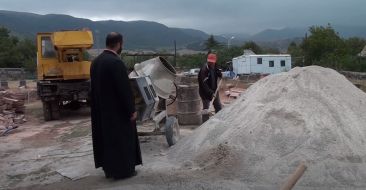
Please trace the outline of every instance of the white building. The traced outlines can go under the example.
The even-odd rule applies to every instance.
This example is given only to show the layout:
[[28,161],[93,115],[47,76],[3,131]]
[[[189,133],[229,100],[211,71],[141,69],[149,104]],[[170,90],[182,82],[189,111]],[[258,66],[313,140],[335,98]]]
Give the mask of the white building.
[[236,75],[251,74],[273,74],[288,71],[291,69],[291,55],[286,54],[270,55],[258,55],[253,52],[250,50],[244,50],[244,54],[241,56],[233,58],[232,62],[233,66],[233,71]]

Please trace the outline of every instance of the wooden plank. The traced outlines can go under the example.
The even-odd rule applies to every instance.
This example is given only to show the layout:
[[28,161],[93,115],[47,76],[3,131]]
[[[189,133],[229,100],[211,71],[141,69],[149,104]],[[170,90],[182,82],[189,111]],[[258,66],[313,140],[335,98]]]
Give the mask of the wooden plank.
[[246,90],[245,89],[239,88],[233,88],[229,90],[232,92],[241,93],[242,93]]
[[3,99],[5,102],[10,104],[19,102],[19,100],[9,98],[3,97]]
[[293,174],[291,174],[291,175],[288,179],[285,184],[281,189],[282,190],[290,190],[294,187],[297,182],[302,176],[306,169],[307,168],[304,162],[301,162]]
[[236,98],[240,96],[240,93],[231,92],[230,95],[230,97]]

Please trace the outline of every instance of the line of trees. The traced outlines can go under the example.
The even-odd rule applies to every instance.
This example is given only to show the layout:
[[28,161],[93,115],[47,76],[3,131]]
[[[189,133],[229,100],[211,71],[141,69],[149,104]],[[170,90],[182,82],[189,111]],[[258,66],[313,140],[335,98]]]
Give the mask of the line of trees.
[[341,38],[340,36],[333,28],[329,23],[327,26],[312,26],[309,30],[309,34],[304,37],[301,43],[297,44],[294,42],[291,43],[288,48],[288,53],[292,55],[293,59],[293,66],[301,66],[318,65],[332,68],[338,70],[356,71],[361,72],[366,72],[366,59],[358,56],[358,55],[366,45],[366,40],[361,38],[356,37],[348,38],[349,39]]
[[[329,23],[327,26],[312,26],[309,30],[309,35],[306,35],[300,43],[293,42],[289,45],[287,53],[291,54],[293,59],[293,66],[299,66],[318,65],[333,68],[337,70],[344,70],[351,71],[366,72],[366,59],[357,56],[366,45],[366,40],[361,38],[355,37],[346,39],[341,37],[333,28]],[[35,41],[28,39],[23,39],[10,35],[10,31],[4,27],[0,27],[0,67],[21,67],[26,69],[31,72],[36,71],[36,50]],[[235,57],[242,55],[244,49],[250,49],[257,54],[275,54],[280,53],[278,49],[262,47],[252,41],[247,42],[240,46],[232,46],[229,48],[215,40],[214,36],[212,35],[204,42],[205,50],[214,52],[218,54],[218,63],[224,70],[230,67],[228,63]],[[192,68],[201,67],[206,61],[206,53],[190,55],[181,55],[176,58],[177,66],[183,68]]]
[[33,72],[36,70],[36,49],[35,42],[29,39],[20,39],[17,37],[10,35],[10,31],[6,28],[0,26],[0,67],[23,68],[24,68],[28,71]]
[[[299,66],[320,65],[318,66],[329,67],[338,70],[354,71],[359,72],[366,72],[366,58],[359,57],[358,55],[366,45],[366,39],[355,37],[345,39],[341,37],[333,28],[329,23],[327,26],[314,26],[310,27],[308,32],[309,34],[304,37],[301,42],[297,44],[293,41],[288,48],[287,53],[291,54],[293,61],[293,67]],[[233,57],[236,57],[242,55],[244,49],[249,49],[258,54],[277,54],[281,52],[278,49],[265,47],[260,47],[259,45],[252,41],[247,42],[240,46],[233,46],[229,48],[215,40],[214,36],[212,34],[204,43],[206,52],[212,51],[218,54],[218,64],[225,69],[229,67],[227,63],[231,61]],[[197,55],[185,55],[181,56],[177,59],[178,65],[184,68],[200,67],[205,62],[206,54],[199,54]]]
[[[247,49],[253,50],[252,51],[257,54],[277,54],[281,52],[278,49],[258,46],[258,44],[253,41],[247,42],[240,46],[231,46],[229,49],[226,45],[219,43],[212,34],[204,43],[204,50],[207,52],[212,52],[217,54],[218,59],[217,64],[225,70],[230,68],[232,58],[242,55],[244,50]],[[177,57],[177,66],[184,68],[190,68],[201,67],[206,61],[207,53],[200,53],[202,54],[186,55],[182,55]]]

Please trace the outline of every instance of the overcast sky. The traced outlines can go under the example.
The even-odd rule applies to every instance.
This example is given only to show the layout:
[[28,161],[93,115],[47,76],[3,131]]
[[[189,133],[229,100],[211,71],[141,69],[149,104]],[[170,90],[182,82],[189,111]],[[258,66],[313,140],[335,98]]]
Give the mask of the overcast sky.
[[94,20],[121,20],[125,21],[138,20],[145,20],[159,22],[171,27],[191,28],[201,30],[211,34],[235,33],[237,32],[254,33],[262,30],[271,28],[276,29],[286,27],[306,27],[312,25],[324,25],[328,23],[335,25],[366,25],[366,0],[56,0],[0,0],[0,10],[6,10],[37,13],[40,14],[66,14],[74,16]]

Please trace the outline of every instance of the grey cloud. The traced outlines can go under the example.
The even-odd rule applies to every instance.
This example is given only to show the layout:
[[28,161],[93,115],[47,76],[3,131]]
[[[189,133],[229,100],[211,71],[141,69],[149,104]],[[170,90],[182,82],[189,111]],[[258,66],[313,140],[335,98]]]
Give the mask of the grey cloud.
[[302,27],[317,24],[324,24],[329,23],[343,25],[365,25],[364,18],[366,18],[366,1],[362,0],[283,0],[203,0],[199,1],[189,0],[99,0],[80,1],[70,0],[57,1],[53,0],[0,0],[0,9],[7,10],[30,12],[45,14],[53,13],[60,14],[68,14],[79,17],[97,19],[119,18],[129,20],[146,20],[160,22],[169,26],[199,29],[209,33],[215,34],[229,32],[247,32],[251,33],[268,28],[297,27]]

